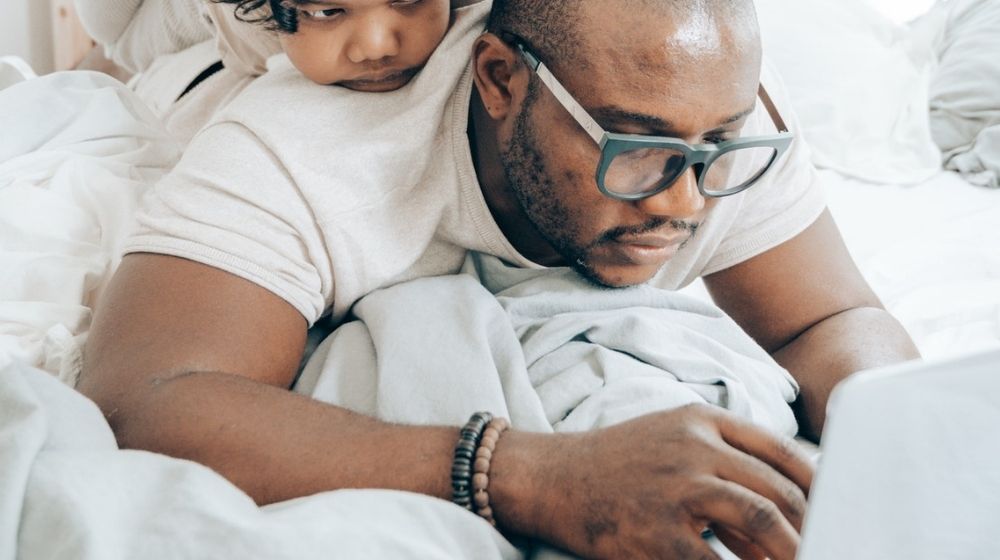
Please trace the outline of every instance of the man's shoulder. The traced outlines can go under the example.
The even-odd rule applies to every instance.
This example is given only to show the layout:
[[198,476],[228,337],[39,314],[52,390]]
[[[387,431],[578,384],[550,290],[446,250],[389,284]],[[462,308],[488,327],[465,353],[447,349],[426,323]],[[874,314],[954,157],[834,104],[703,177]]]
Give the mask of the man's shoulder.
[[255,136],[299,184],[304,186],[313,181],[322,181],[328,189],[332,180],[341,180],[354,185],[373,185],[376,189],[385,187],[387,165],[399,169],[410,169],[409,177],[428,160],[452,152],[437,144],[452,140],[455,134],[453,117],[456,111],[468,111],[462,106],[465,66],[456,67],[451,80],[443,82],[433,75],[420,75],[405,88],[389,93],[362,93],[335,86],[318,85],[303,77],[285,58],[252,84],[215,117],[213,124],[237,123]]
[[[303,132],[317,140],[333,140],[350,125],[351,116],[359,117],[350,110],[350,104],[342,99],[343,89],[318,85],[308,80],[292,66],[287,57],[281,56],[272,59],[275,63],[268,72],[257,78],[241,92],[222,110],[215,116],[212,124],[231,122],[239,124],[253,132],[267,144],[278,147],[294,140],[295,135]],[[336,127],[324,126],[325,121],[336,120],[341,125]]]

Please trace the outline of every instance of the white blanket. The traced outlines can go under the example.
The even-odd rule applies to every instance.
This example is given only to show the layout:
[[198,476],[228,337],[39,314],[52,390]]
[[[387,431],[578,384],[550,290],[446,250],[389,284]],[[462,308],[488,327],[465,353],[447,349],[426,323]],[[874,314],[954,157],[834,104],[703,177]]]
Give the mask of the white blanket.
[[[645,287],[626,290],[594,289],[567,270],[535,271],[508,268],[492,257],[471,260],[466,275],[418,280],[372,294],[358,305],[359,320],[337,331],[314,358],[297,389],[395,422],[461,425],[473,410],[488,409],[511,417],[516,427],[535,431],[582,430],[608,425],[648,412],[697,402],[717,404],[779,432],[794,434],[795,422],[787,403],[797,394],[793,379],[714,306],[678,294]],[[0,368],[0,525],[0,560],[19,558],[118,559],[152,557],[165,559],[230,557],[249,558],[519,558],[521,553],[481,519],[447,502],[423,496],[387,491],[339,491],[263,508],[216,473],[197,464],[150,453],[118,450],[109,427],[94,404],[42,371],[17,363]],[[562,557],[557,551],[539,550],[534,558]],[[489,290],[480,284],[476,273],[485,273]],[[719,553],[730,557],[715,540]]]
[[[516,429],[536,432],[581,431],[610,426],[645,414],[695,403],[718,405],[777,433],[793,436],[798,428],[789,405],[799,390],[792,377],[715,305],[685,295],[645,286],[610,291],[590,285],[569,269],[529,270],[509,267],[494,257],[475,255],[468,258],[463,275],[420,279],[372,293],[355,305],[357,320],[342,326],[320,345],[295,386],[296,391],[357,412],[398,423],[462,425],[477,409],[508,417]],[[543,547],[531,552],[534,560],[567,558],[563,553]],[[723,558],[734,558],[714,537],[710,543]]]
[[144,452],[118,450],[110,429],[95,405],[42,371],[13,363],[0,370],[0,559],[130,560],[149,557],[161,560],[212,558],[323,560],[330,558],[496,559],[521,557],[514,547],[480,518],[444,500],[400,492],[370,490],[333,492],[262,508],[217,473],[197,464]]
[[590,430],[614,424],[648,413],[695,403],[714,404],[781,434],[794,435],[798,428],[788,403],[798,394],[793,378],[716,306],[706,302],[645,285],[616,291],[592,286],[569,269],[529,270],[510,267],[493,257],[474,255],[468,258],[463,275],[421,279],[369,294],[353,308],[358,320],[341,327],[319,347],[296,385],[296,390],[318,399],[390,421],[412,424],[463,424],[477,409],[508,417],[515,428],[539,432]]
[[117,262],[124,237],[131,228],[135,208],[144,189],[173,165],[179,155],[177,146],[167,135],[161,124],[125,86],[101,73],[71,72],[32,79],[0,91],[0,257],[0,365],[13,358],[44,369],[70,382],[78,371],[79,352],[91,319],[91,308],[103,290]]

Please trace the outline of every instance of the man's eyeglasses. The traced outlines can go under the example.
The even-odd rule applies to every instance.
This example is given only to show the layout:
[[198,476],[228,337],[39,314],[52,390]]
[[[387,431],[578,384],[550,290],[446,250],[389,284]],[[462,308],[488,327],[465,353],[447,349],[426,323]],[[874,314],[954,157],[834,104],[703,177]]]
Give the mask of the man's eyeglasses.
[[723,197],[742,192],[757,182],[786,151],[794,137],[788,130],[762,85],[758,93],[778,131],[775,135],[739,138],[714,144],[691,145],[678,138],[608,132],[584,109],[528,47],[523,39],[503,31],[501,38],[516,49],[553,95],[602,150],[596,177],[597,186],[602,193],[614,199],[632,201],[650,197],[667,189],[690,168],[694,168],[699,190],[704,197]]

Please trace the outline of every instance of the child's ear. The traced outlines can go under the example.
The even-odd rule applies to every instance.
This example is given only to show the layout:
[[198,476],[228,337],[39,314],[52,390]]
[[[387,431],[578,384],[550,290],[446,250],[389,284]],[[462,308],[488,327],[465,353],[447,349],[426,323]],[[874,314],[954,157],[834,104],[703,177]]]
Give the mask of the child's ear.
[[495,35],[487,33],[478,38],[473,48],[474,79],[481,99],[488,114],[495,120],[503,120],[509,116],[514,105],[521,103],[526,95],[530,77],[528,68],[510,46]]

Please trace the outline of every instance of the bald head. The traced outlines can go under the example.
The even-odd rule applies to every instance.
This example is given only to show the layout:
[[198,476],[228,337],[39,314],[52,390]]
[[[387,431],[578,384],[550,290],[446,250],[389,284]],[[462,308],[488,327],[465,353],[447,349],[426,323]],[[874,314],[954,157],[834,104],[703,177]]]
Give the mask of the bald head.
[[[625,201],[603,195],[596,180],[602,161],[602,148],[580,123],[580,108],[608,133],[679,139],[693,145],[722,143],[739,137],[745,124],[754,116],[760,75],[760,39],[752,0],[495,0],[487,30],[472,49],[478,99],[473,97],[474,131],[478,172],[492,212],[520,252],[542,264],[569,264],[594,282],[612,287],[645,283],[671,257],[665,252],[653,259],[629,254],[618,239],[652,232],[688,240],[715,203],[700,194],[695,173],[687,173],[663,192],[641,200]],[[548,69],[566,92],[557,96],[535,70],[531,70],[503,32],[517,35]]]
[[636,21],[647,23],[668,23],[662,29],[678,28],[677,40],[697,41],[699,33],[691,24],[725,21],[727,28],[739,29],[746,38],[756,39],[757,23],[752,0],[495,0],[487,27],[492,33],[509,32],[521,37],[542,56],[551,60],[550,66],[572,64],[576,69],[587,70],[593,65],[592,50],[604,48],[610,43],[622,48],[631,34]]

